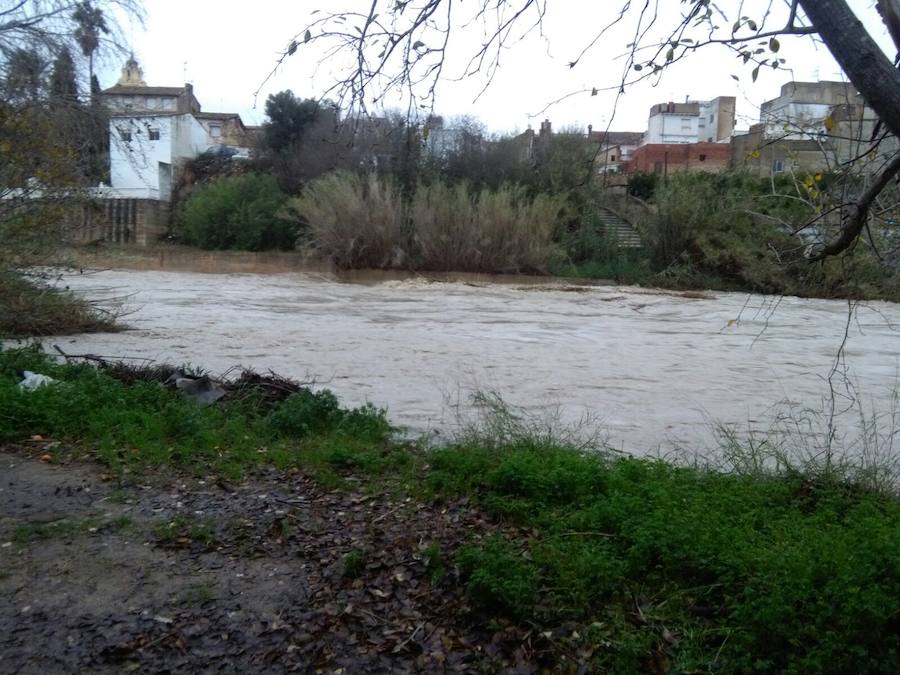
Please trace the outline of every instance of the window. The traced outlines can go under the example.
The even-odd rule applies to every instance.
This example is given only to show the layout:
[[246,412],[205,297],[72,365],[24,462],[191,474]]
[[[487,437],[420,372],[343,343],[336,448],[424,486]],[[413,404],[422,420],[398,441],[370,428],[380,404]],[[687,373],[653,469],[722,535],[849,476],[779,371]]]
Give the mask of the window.
[[772,169],[773,173],[779,173],[784,171],[784,161],[779,159],[780,160],[774,160],[772,164]]
[[704,162],[706,159],[706,155],[704,154],[700,154],[699,156],[699,160],[700,162]]
[[611,155],[610,158],[610,162],[614,162],[616,161],[616,157],[615,155]]
[[714,120],[714,114],[710,114],[709,118],[709,122],[712,123]]
[[154,129],[152,128],[148,130],[149,138],[150,141],[155,141],[160,139],[160,133],[159,129]]
[[120,128],[120,137],[122,141],[126,142],[130,142],[132,139],[132,135],[130,130],[121,130]]
[[214,138],[219,138],[221,135],[221,125],[215,124],[210,125],[210,136]]

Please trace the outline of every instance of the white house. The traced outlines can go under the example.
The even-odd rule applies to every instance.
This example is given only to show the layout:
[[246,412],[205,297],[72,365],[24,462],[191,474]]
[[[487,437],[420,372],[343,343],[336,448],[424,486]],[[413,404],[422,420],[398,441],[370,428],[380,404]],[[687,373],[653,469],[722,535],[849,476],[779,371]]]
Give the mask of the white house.
[[147,86],[140,66],[132,55],[123,68],[121,77],[116,85],[102,92],[102,100],[110,112],[109,130],[111,197],[149,199],[169,201],[174,176],[181,164],[214,148],[231,147],[230,154],[248,155],[245,130],[239,115],[232,113],[203,113],[190,84],[179,87],[161,87]]
[[863,106],[863,100],[850,83],[835,81],[821,81],[819,82],[790,82],[783,85],[777,98],[764,102],[761,107],[760,122],[765,125],[764,134],[766,138],[792,140],[820,138],[828,134],[824,121],[836,106]]
[[656,144],[690,144],[703,142],[728,143],[733,132],[735,121],[735,105],[736,101],[734,97],[718,97],[710,101],[687,101],[683,103],[663,103],[655,105],[651,108],[648,123],[648,129],[643,140],[643,145]]

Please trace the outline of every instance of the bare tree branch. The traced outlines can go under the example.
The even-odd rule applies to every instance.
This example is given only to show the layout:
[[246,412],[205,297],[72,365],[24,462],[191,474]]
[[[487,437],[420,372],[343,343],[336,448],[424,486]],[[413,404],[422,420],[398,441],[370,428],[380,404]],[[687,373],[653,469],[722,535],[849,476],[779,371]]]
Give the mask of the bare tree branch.
[[878,196],[897,175],[900,171],[900,153],[897,153],[855,203],[848,210],[838,238],[823,247],[809,258],[813,260],[821,260],[827,257],[836,255],[848,249],[859,236],[867,223],[870,208]]

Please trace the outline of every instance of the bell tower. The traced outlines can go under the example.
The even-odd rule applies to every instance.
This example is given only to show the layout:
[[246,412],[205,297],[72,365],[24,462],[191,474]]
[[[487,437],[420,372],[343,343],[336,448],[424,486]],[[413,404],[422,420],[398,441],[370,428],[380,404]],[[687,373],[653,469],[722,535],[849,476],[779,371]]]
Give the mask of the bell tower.
[[122,74],[117,84],[124,86],[147,86],[143,78],[143,71],[140,65],[137,61],[132,53],[122,68]]

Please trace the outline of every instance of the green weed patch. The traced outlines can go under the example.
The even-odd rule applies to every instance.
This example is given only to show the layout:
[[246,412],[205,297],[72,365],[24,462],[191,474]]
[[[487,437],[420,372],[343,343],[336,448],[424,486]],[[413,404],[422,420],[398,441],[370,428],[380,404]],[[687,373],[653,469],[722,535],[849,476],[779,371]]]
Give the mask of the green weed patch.
[[[589,653],[596,672],[703,672],[882,673],[900,669],[900,504],[894,495],[863,489],[836,477],[722,473],[584,449],[546,434],[516,433],[509,420],[441,448],[422,450],[393,441],[385,413],[371,406],[345,409],[330,392],[301,391],[267,407],[246,398],[203,407],[176,391],[134,378],[128,382],[88,366],[58,364],[33,349],[0,353],[0,439],[11,444],[38,434],[62,442],[53,453],[80,452],[115,467],[149,468],[166,465],[182,470],[236,475],[264,464],[302,468],[332,488],[351,475],[373,490],[397,490],[424,500],[467,497],[504,526],[504,534],[482,539],[476,531],[471,542],[457,550],[425,549],[433,584],[464,583],[474,612],[488,627],[504,620],[535,627],[541,634],[565,625]],[[215,532],[209,523],[161,522],[155,536],[161,544],[214,545]],[[30,393],[18,390],[16,370],[37,370],[60,382]],[[367,557],[358,550],[344,560],[345,575],[355,576]],[[16,539],[31,541],[54,533],[22,530]]]

